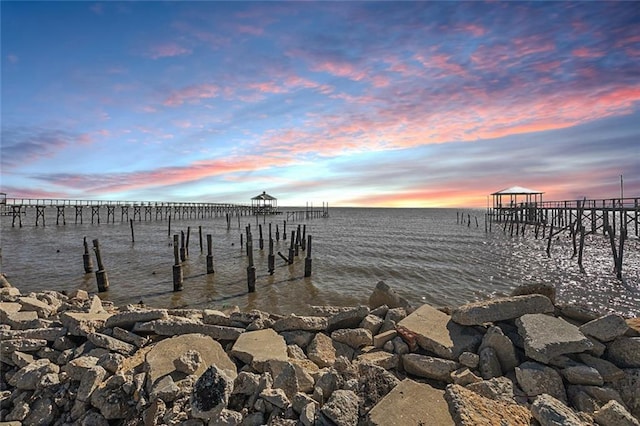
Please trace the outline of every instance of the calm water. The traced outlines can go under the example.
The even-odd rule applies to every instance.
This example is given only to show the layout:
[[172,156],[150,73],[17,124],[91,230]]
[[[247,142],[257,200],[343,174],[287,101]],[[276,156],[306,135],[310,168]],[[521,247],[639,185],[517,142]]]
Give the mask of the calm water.
[[[278,224],[282,235],[283,216],[268,218],[263,230],[265,237],[265,251],[258,250],[258,227],[254,217],[241,217],[242,228],[250,223],[252,227],[257,275],[257,291],[251,295],[246,292],[246,257],[240,243],[240,230],[235,216],[229,231],[224,218],[181,220],[172,220],[172,235],[191,227],[190,254],[184,268],[184,291],[174,293],[172,283],[173,249],[165,221],[135,222],[135,243],[131,242],[129,223],[99,224],[73,225],[73,211],[67,211],[67,226],[55,226],[55,209],[47,209],[47,227],[35,227],[35,213],[30,211],[21,228],[11,228],[11,217],[2,217],[2,271],[23,293],[48,289],[61,291],[82,288],[94,294],[97,290],[94,274],[84,274],[82,237],[100,240],[103,261],[110,280],[110,290],[100,296],[119,305],[142,301],[151,307],[219,307],[238,304],[243,309],[256,308],[278,313],[307,312],[309,305],[350,305],[364,303],[379,280],[385,281],[414,304],[456,305],[494,295],[507,295],[514,287],[525,283],[548,282],[556,285],[559,300],[587,305],[601,312],[618,312],[627,316],[640,315],[640,242],[632,235],[625,245],[624,282],[619,282],[612,273],[613,264],[608,243],[600,234],[587,237],[584,259],[585,274],[580,273],[575,259],[571,259],[571,241],[565,236],[554,242],[550,259],[545,255],[546,241],[536,240],[532,234],[522,237],[509,237],[495,224],[492,233],[485,233],[483,210],[468,210],[472,218],[471,227],[457,224],[455,209],[376,209],[332,208],[328,219],[316,219],[298,222],[287,221],[288,240],[276,242],[275,249],[287,256],[291,232],[298,223],[307,225],[307,233],[313,236],[313,275],[304,279],[304,251],[290,267],[276,255],[276,272],[270,276],[267,271],[268,223]],[[206,253],[200,254],[197,226],[202,226],[203,234],[212,233],[215,274],[206,275]]]

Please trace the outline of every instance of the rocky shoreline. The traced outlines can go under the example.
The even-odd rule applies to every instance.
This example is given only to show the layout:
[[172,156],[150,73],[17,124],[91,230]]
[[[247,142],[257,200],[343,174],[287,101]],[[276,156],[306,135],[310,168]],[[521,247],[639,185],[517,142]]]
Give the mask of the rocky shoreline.
[[134,305],[119,308],[79,289],[67,295],[51,291],[23,295],[5,281],[0,291],[0,421],[13,425],[282,425],[603,425],[640,425],[640,320],[611,315],[599,316],[578,307],[554,305],[556,293],[548,286],[519,287],[512,296],[467,304],[448,311],[425,305],[413,307],[381,281],[374,289],[367,305],[349,308],[316,306],[311,316],[275,315],[259,311],[242,312],[236,309],[157,309]]

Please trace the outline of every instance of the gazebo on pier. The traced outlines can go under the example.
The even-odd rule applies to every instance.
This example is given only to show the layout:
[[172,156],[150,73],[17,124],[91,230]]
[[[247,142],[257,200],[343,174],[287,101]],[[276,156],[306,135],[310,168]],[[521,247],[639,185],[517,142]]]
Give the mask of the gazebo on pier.
[[253,215],[265,215],[276,214],[278,213],[277,202],[277,198],[270,195],[263,191],[262,193],[256,196],[251,199],[251,210]]
[[519,216],[527,221],[534,222],[538,220],[537,214],[538,210],[542,203],[542,191],[535,190],[518,186],[513,186],[491,194],[493,202],[493,217],[499,222],[513,218],[514,215]]

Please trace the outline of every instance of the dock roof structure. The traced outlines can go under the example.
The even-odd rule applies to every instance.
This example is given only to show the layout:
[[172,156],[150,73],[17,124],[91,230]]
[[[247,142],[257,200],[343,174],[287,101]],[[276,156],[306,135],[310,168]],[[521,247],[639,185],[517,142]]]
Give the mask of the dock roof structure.
[[[493,207],[496,208],[513,207],[523,203],[528,206],[532,206],[542,202],[542,195],[544,192],[519,186],[513,186],[493,193],[491,194],[493,199]],[[505,199],[503,202],[503,196]]]
[[251,198],[252,210],[253,214],[273,214],[277,212],[277,198],[270,195],[264,191],[256,196]]

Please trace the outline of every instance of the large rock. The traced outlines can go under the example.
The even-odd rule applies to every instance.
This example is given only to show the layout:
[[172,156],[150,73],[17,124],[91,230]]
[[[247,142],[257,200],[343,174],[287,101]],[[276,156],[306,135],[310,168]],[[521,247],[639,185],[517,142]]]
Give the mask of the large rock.
[[361,413],[367,412],[375,405],[386,395],[396,387],[400,382],[392,373],[381,367],[366,363],[358,364],[357,370],[358,378],[357,394],[360,400],[360,409]]
[[596,369],[602,377],[605,382],[612,382],[620,379],[624,377],[624,371],[616,366],[616,365],[606,360],[599,358],[593,356],[588,354],[579,354],[578,357],[584,364],[588,366]]
[[593,344],[588,338],[581,333],[577,327],[560,318],[555,317],[542,314],[527,314],[517,319],[516,323],[519,333],[524,340],[524,344],[525,354],[530,358],[543,363],[548,363],[551,359],[564,354],[584,352],[592,348]]
[[334,366],[333,365],[339,356],[344,356],[350,360],[353,358],[353,349],[346,345],[332,340],[330,337],[323,333],[317,333],[307,348],[307,352],[308,358],[321,368]]
[[423,355],[410,353],[402,356],[402,361],[405,371],[410,374],[420,377],[438,380],[444,382],[452,382],[451,373],[461,367],[457,362],[450,360]]
[[119,373],[110,377],[91,393],[91,405],[98,409],[104,418],[108,420],[124,419],[130,416],[132,408],[129,404],[131,401],[131,396],[126,393],[123,386],[127,382],[125,377]]
[[584,365],[577,365],[575,366],[570,366],[561,370],[562,375],[570,384],[585,385],[589,385],[600,386],[605,382],[599,372],[595,368]]
[[289,331],[324,331],[327,327],[328,321],[326,317],[312,316],[298,316],[293,314],[278,320],[273,324],[273,329],[278,332]]
[[426,384],[418,383],[410,379],[405,379],[395,387],[371,409],[367,417],[367,424],[371,426],[394,426],[417,425],[421,424],[426,425],[453,426],[454,423],[445,400],[443,391]]
[[246,332],[239,336],[231,349],[230,354],[245,363],[250,365],[256,370],[260,372],[264,371],[264,364],[270,360],[276,360],[287,361],[287,348],[284,338],[279,335],[272,329],[265,329],[250,332]]
[[169,318],[166,309],[154,309],[150,310],[144,309],[146,310],[136,310],[121,312],[113,315],[108,318],[105,323],[105,327],[109,328],[118,327],[128,329],[138,322],[146,322],[154,320],[165,319]]
[[603,342],[607,342],[625,334],[629,328],[624,318],[619,315],[613,314],[609,314],[588,322],[580,327],[580,331],[584,334],[595,338]]
[[513,370],[519,363],[518,358],[516,354],[515,347],[511,340],[507,337],[499,327],[491,326],[487,331],[483,337],[482,342],[478,350],[480,353],[484,348],[489,347],[493,349],[498,359],[503,373],[506,373]]
[[106,349],[113,352],[117,352],[126,355],[132,354],[135,349],[135,346],[131,344],[122,341],[113,337],[99,333],[90,333],[87,335],[87,339],[96,346]]
[[391,308],[401,307],[408,308],[409,304],[407,300],[400,295],[383,281],[379,281],[376,286],[376,287],[370,296],[368,301],[369,307],[373,309],[385,305]]
[[328,318],[327,331],[331,332],[338,329],[356,328],[369,313],[370,311],[367,306],[361,306],[336,314]]
[[106,313],[91,313],[71,312],[67,311],[60,315],[60,320],[64,326],[68,329],[68,333],[71,335],[86,337],[87,335],[103,328],[106,321],[112,314]]
[[219,343],[208,336],[197,334],[188,334],[162,340],[152,347],[146,355],[145,362],[147,374],[147,390],[150,392],[155,382],[164,376],[173,373],[176,369],[176,361],[189,351],[194,350],[200,353],[202,360],[198,368],[193,374],[199,376],[209,367],[213,365],[224,371],[227,376],[233,381],[237,375],[236,367]]
[[486,398],[476,393],[461,386],[453,384],[446,387],[445,397],[451,413],[456,425],[461,426],[499,425],[522,426],[529,426],[531,423],[531,413],[526,407],[503,401],[497,401]]
[[545,365],[536,362],[528,361],[515,368],[516,377],[519,385],[529,397],[534,397],[543,394],[548,394],[566,403],[567,398],[565,389],[562,378],[558,372],[554,369]]
[[331,338],[336,341],[343,343],[355,349],[357,349],[363,346],[371,346],[373,342],[373,337],[370,331],[364,328],[349,328],[347,329],[340,329],[336,330],[331,333]]
[[607,345],[606,358],[618,366],[624,368],[640,368],[640,337],[618,337]]
[[50,305],[39,300],[35,298],[29,297],[20,297],[19,302],[21,305],[21,311],[35,311],[40,318],[46,318],[50,316],[55,313],[55,309]]
[[640,422],[631,415],[621,404],[614,400],[611,400],[600,409],[594,413],[594,419],[600,426],[640,426]]
[[356,426],[358,423],[358,399],[355,393],[349,390],[335,390],[332,394],[327,403],[322,406],[321,413],[334,423],[337,426]]
[[209,336],[217,340],[236,340],[245,330],[244,328],[220,326],[214,325],[204,324],[185,318],[174,318],[166,320],[154,320],[144,324],[151,324],[156,334],[164,336],[172,336],[184,334],[201,334]]
[[207,420],[217,417],[227,405],[230,396],[233,390],[233,379],[226,375],[228,371],[219,368],[215,365],[210,365],[202,374],[195,383],[193,389],[190,399],[191,411],[192,416],[196,418]]
[[414,342],[421,347],[441,357],[456,361],[460,354],[467,351],[474,353],[480,343],[482,336],[472,328],[461,326],[449,320],[452,317],[426,304],[420,307],[397,324],[397,331],[409,342]]
[[50,362],[48,359],[44,358],[35,361],[18,370],[16,374],[11,377],[8,381],[10,385],[16,387],[17,389],[34,390],[38,387],[39,383],[44,376],[51,373],[55,374],[59,373],[59,366]]
[[498,298],[470,303],[459,307],[452,312],[451,320],[459,324],[466,325],[480,325],[485,323],[513,319],[526,314],[535,314],[550,313],[554,311],[554,307],[551,301],[545,296],[538,294],[527,295]]
[[562,402],[547,394],[544,394],[537,397],[534,401],[531,407],[531,412],[535,418],[543,426],[583,426],[584,424],[573,410],[568,407]]
[[610,386],[619,392],[625,404],[636,418],[640,418],[640,392],[637,391],[640,389],[640,369],[636,368],[637,369],[624,369],[624,377],[610,384]]

